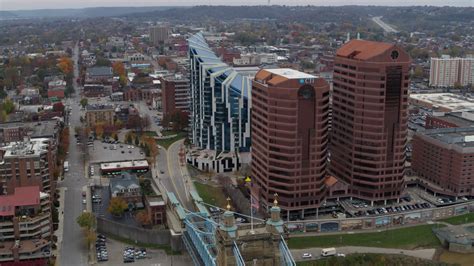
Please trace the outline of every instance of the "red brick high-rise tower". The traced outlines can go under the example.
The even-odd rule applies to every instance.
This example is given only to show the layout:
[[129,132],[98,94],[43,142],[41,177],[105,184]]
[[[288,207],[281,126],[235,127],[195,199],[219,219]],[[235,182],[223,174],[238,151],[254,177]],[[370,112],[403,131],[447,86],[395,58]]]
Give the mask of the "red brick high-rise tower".
[[302,215],[313,213],[326,195],[326,188],[324,181],[327,172],[327,158],[329,107],[329,85],[325,80],[308,74],[291,69],[263,69],[256,74],[252,88],[252,115],[251,119],[252,141],[252,194],[254,205],[265,208],[270,207],[274,198],[274,193],[278,193],[279,206],[286,211],[285,215]]
[[404,177],[405,149],[407,137],[409,70],[410,66],[410,56],[397,45],[361,40],[352,40],[339,49],[336,53],[333,80],[330,167],[331,173],[349,185],[350,195],[371,201],[377,201],[400,198],[404,187]]

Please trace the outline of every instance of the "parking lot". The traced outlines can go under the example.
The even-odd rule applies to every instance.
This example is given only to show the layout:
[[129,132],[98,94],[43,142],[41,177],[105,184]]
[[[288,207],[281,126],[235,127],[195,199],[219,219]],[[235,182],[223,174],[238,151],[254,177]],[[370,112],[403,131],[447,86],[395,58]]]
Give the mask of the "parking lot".
[[[145,155],[141,149],[141,148],[135,146],[122,143],[112,144],[108,143],[104,143],[98,140],[94,140],[93,145],[88,146],[90,158],[89,163],[94,164],[105,162],[124,161],[137,160],[141,160],[145,159]],[[96,169],[96,175],[99,169]]]
[[108,265],[112,266],[119,265],[136,265],[140,266],[161,265],[163,266],[168,265],[187,266],[192,265],[192,259],[187,255],[181,255],[173,256],[167,255],[165,251],[156,249],[146,248],[146,257],[139,259],[134,260],[134,262],[124,263],[123,256],[124,251],[127,247],[139,249],[140,250],[141,248],[136,247],[108,238],[106,243],[107,243],[108,254],[109,260],[105,262],[99,262],[100,265]]
[[[355,199],[351,200],[347,199],[340,202],[340,206],[344,209],[345,214],[349,217],[357,217],[374,216],[387,214],[409,212],[409,211],[425,209],[450,205],[457,203],[461,203],[469,200],[463,197],[458,199],[440,196],[435,196],[429,192],[417,187],[410,187],[406,189],[406,194],[401,198],[399,202],[394,201],[388,202],[386,204],[375,204],[371,207],[371,203],[363,200]],[[337,214],[343,214],[335,211],[332,216],[333,218],[337,218]]]
[[[94,213],[101,217],[121,223],[133,226],[140,227],[133,214],[133,212],[127,211],[120,217],[115,217],[108,212],[108,208],[110,199],[110,191],[108,187],[96,187],[92,192],[92,201],[93,203],[92,208]],[[100,201],[93,199],[95,198],[100,198]]]

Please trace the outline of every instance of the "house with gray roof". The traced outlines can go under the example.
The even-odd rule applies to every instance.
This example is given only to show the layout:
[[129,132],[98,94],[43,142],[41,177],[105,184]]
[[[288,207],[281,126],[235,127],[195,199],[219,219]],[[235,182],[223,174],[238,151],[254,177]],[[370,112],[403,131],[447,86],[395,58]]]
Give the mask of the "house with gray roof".
[[142,197],[142,193],[139,181],[136,175],[127,172],[123,172],[118,176],[111,179],[109,184],[110,194],[111,199],[117,197],[124,199],[128,204],[130,208],[144,208]]

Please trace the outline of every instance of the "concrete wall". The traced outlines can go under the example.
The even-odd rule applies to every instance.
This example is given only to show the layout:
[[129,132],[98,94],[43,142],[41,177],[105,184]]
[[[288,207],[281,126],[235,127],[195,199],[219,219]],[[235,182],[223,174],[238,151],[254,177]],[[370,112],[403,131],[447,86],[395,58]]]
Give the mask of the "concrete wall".
[[398,213],[394,213],[377,216],[362,217],[338,219],[324,219],[316,220],[290,221],[286,222],[290,233],[295,234],[306,232],[320,232],[324,233],[344,231],[371,230],[381,228],[386,229],[392,227],[401,227],[405,225],[420,224],[428,222],[472,212],[474,212],[474,202],[467,202],[450,206],[427,209],[421,209]]
[[139,242],[149,244],[170,245],[174,251],[179,251],[184,249],[182,242],[181,235],[171,234],[170,230],[161,229],[159,230],[153,230],[135,227],[122,224],[99,217],[97,219],[97,232],[105,234],[109,234]]
[[470,244],[469,245],[465,245],[456,243],[449,243],[449,251],[460,253],[473,253],[474,251],[474,250]]

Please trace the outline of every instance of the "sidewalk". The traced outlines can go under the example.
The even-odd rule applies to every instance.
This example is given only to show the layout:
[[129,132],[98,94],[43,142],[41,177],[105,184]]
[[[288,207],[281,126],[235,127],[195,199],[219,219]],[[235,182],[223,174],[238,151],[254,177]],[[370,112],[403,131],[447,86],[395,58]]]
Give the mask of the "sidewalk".
[[65,192],[68,188],[60,187],[59,188],[59,196],[60,205],[58,209],[58,216],[59,220],[58,227],[54,234],[55,235],[57,236],[57,244],[56,242],[57,247],[56,251],[54,253],[56,257],[55,265],[59,265],[61,251],[63,239],[63,233],[64,213],[64,208]]

